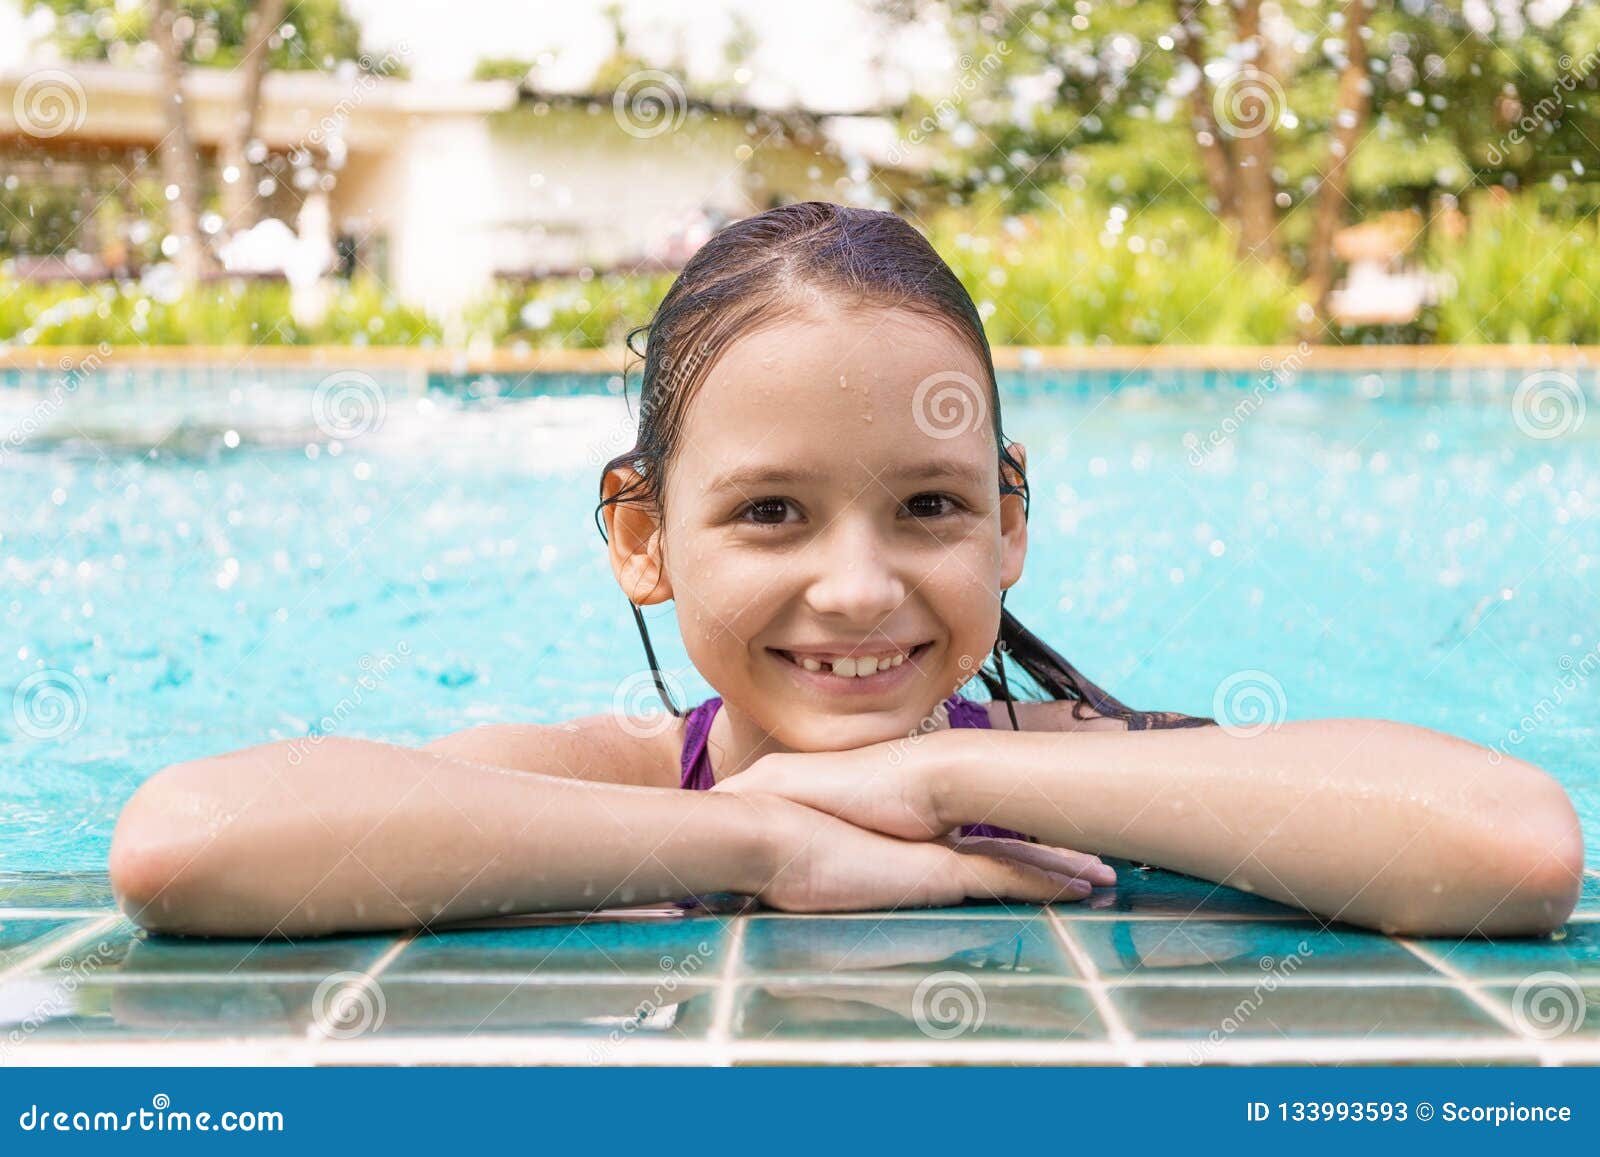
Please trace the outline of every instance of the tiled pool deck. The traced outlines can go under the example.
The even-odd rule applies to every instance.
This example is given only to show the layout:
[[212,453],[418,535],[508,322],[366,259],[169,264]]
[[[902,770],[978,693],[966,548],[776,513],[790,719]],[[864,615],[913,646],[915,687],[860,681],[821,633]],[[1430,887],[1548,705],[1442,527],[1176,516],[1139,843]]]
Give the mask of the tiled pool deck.
[[198,941],[146,937],[115,912],[103,876],[0,876],[0,1064],[856,1063],[1237,1064],[1260,1063],[1600,1064],[1600,873],[1588,872],[1578,914],[1553,938],[1514,940],[1399,939],[1316,921],[1250,894],[1116,861],[1121,880],[1084,903],[1045,908],[994,906],[808,918],[753,910],[732,897],[697,916],[639,912],[499,926],[289,942]]

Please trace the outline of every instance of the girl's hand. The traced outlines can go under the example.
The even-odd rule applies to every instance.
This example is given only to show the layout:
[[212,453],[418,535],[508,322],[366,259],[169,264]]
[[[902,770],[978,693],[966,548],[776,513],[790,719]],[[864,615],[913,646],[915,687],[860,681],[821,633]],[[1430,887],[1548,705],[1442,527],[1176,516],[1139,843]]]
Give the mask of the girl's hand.
[[751,794],[744,801],[758,811],[758,821],[773,834],[774,857],[771,878],[756,895],[771,907],[794,912],[846,911],[904,907],[953,906],[968,900],[1010,900],[1040,904],[1082,900],[1091,893],[1091,880],[1076,877],[1076,853],[1061,853],[1045,847],[1009,840],[969,840],[909,841],[879,834],[773,795]]
[[841,752],[779,753],[761,757],[747,769],[716,784],[712,790],[733,793],[750,798],[760,795],[778,796],[867,829],[906,840],[937,840],[954,850],[1017,860],[1105,886],[1116,883],[1116,872],[1094,855],[1016,840],[954,835],[955,823],[940,815],[935,790],[912,760],[890,762],[885,743]]
[[748,795],[752,794],[777,795],[845,820],[857,826],[908,840],[929,840],[951,831],[955,825],[940,816],[932,784],[907,760],[893,760],[888,743],[838,752],[782,753],[763,756],[745,770],[715,784],[712,790]]

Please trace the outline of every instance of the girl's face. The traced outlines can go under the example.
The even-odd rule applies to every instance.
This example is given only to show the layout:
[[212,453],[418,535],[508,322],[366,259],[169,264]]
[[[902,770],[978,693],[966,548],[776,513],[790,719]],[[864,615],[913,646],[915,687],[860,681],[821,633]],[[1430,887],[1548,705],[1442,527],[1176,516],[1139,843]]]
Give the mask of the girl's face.
[[629,592],[639,603],[674,599],[689,658],[730,707],[786,750],[840,750],[893,738],[922,728],[934,707],[973,677],[998,637],[1001,592],[1020,577],[1027,540],[1022,499],[1000,495],[1000,472],[986,371],[977,355],[946,326],[900,309],[823,307],[742,337],[716,362],[688,408],[679,449],[665,477],[665,520],[650,549],[649,581]]

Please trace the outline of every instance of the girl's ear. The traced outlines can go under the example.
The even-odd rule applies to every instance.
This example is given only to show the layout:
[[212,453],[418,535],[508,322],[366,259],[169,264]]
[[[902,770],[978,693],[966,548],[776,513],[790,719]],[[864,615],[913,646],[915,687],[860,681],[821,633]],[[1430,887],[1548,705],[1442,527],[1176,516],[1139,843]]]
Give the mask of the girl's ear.
[[630,467],[617,467],[607,472],[602,482],[603,516],[606,524],[609,556],[615,577],[630,601],[640,606],[664,602],[673,598],[670,583],[666,577],[661,552],[661,520],[656,506],[651,502],[611,501],[624,487],[633,490],[641,484],[641,476]]
[[[1007,494],[1002,496],[1000,508],[1002,542],[1001,589],[1008,589],[1020,580],[1027,548],[1027,524],[1023,497],[1019,494]],[[1025,479],[1002,460],[1000,468],[1004,482],[1019,487]],[[1009,451],[1025,472],[1026,468],[1026,450],[1020,443],[1010,442]]]

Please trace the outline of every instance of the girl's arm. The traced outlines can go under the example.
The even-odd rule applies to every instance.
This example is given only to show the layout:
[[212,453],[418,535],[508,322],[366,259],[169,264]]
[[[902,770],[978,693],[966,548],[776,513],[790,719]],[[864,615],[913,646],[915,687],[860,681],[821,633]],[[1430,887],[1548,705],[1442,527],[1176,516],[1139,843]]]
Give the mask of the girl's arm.
[[1453,737],[1393,721],[1348,719],[1293,722],[1248,738],[1215,727],[1143,732],[1082,731],[1073,733],[953,730],[849,752],[766,757],[718,787],[740,795],[774,793],[876,829],[923,837],[959,824],[984,822],[1026,832],[1050,843],[1147,862],[1252,891],[1329,918],[1411,934],[1521,934],[1553,930],[1571,914],[1581,886],[1584,841],[1573,807],[1562,787],[1539,768]]
[[492,766],[430,751],[331,736],[315,743],[284,741],[167,768],[143,785],[125,807],[113,837],[109,868],[119,903],[133,919],[155,931],[206,935],[265,936],[399,928],[502,914],[651,903],[717,892],[758,895],[776,907],[809,910],[957,903],[967,898],[1082,899],[1089,886],[1015,861],[882,836],[789,801],[591,781]]
[[277,742],[166,768],[141,787],[122,812],[113,839],[109,864],[114,888],[129,915],[151,930],[202,935],[299,935],[419,926],[430,922],[517,912],[653,902],[705,892],[756,890],[769,854],[748,812],[701,804],[689,794],[584,781],[503,769],[446,755],[363,740],[327,737],[311,748],[302,741]]
[[1576,811],[1559,783],[1535,766],[1507,757],[1492,764],[1489,749],[1422,728],[1383,720],[1296,721],[1248,738],[1214,728],[1126,733],[958,733],[946,755],[943,810],[964,820],[976,814],[1050,841],[1153,863],[1255,892],[1327,917],[1398,932],[1419,934],[1530,933],[1553,930],[1571,914],[1581,886],[1584,846]]

